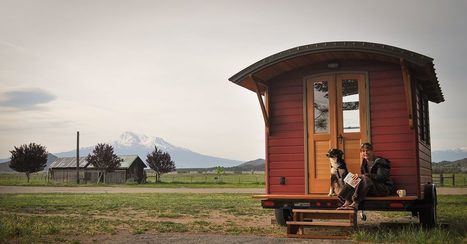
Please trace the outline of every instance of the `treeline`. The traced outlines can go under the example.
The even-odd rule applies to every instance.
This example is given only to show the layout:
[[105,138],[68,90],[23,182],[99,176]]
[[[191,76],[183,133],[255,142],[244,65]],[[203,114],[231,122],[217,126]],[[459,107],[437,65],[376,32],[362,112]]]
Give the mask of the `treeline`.
[[467,173],[467,157],[463,159],[454,161],[444,161],[437,163],[433,163],[432,166],[433,173]]

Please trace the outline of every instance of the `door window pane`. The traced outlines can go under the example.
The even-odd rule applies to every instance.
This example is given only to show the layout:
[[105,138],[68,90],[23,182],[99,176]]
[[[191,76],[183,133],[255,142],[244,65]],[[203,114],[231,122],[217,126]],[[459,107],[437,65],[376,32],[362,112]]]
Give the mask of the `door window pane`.
[[344,133],[355,132],[360,132],[360,113],[359,109],[358,80],[351,79],[347,79],[342,81],[342,95],[343,127]]
[[314,82],[314,133],[329,133],[329,108],[328,85],[328,81],[321,81],[317,82]]

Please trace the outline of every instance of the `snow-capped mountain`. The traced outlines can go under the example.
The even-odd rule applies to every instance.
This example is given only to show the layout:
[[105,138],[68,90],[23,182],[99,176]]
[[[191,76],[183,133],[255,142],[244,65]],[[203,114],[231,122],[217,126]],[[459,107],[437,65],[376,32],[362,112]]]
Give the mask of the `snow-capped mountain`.
[[[231,167],[242,163],[241,161],[222,158],[205,155],[192,151],[188,149],[176,146],[159,137],[149,137],[145,135],[142,135],[131,132],[123,132],[116,141],[105,142],[113,146],[114,152],[118,155],[138,155],[145,162],[147,154],[153,151],[155,146],[160,149],[169,153],[177,168],[206,168],[218,166]],[[71,157],[76,156],[76,150],[64,152],[53,154],[59,157]],[[86,156],[92,153],[94,146],[91,147],[80,148],[80,156]]]

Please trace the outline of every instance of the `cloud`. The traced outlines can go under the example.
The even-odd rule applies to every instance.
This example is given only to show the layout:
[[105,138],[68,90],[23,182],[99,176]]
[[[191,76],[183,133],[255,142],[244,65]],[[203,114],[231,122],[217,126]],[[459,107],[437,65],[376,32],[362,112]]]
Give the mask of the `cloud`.
[[20,109],[29,110],[38,108],[38,105],[44,104],[52,101],[56,99],[56,96],[44,90],[36,88],[27,89],[4,92],[1,96],[0,102],[0,106]]

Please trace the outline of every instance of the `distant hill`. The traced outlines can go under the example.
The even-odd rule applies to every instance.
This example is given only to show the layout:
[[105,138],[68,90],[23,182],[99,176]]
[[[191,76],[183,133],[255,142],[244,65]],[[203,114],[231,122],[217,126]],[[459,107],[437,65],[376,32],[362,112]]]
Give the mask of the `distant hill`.
[[449,161],[444,161],[437,163],[433,163],[432,168],[434,173],[438,173],[443,172],[450,173],[467,172],[467,157],[463,159],[454,161],[453,162]]
[[[264,171],[265,169],[265,160],[263,159],[257,159],[255,160],[249,161],[236,166],[230,167],[224,167],[224,170],[227,171],[239,172],[246,171]],[[194,171],[203,172],[215,171],[217,167],[212,167],[208,168],[187,168],[177,169],[177,172],[181,173],[185,173]]]
[[232,167],[228,168],[227,169],[231,171],[264,171],[265,169],[265,160],[263,159],[257,159],[255,160],[246,162],[237,166]]
[[[0,172],[17,172],[13,170],[9,167],[9,159],[1,160],[4,161],[0,163]],[[50,153],[48,155],[47,165],[44,170],[48,170],[48,168],[52,162],[56,160],[57,158],[56,156]]]

